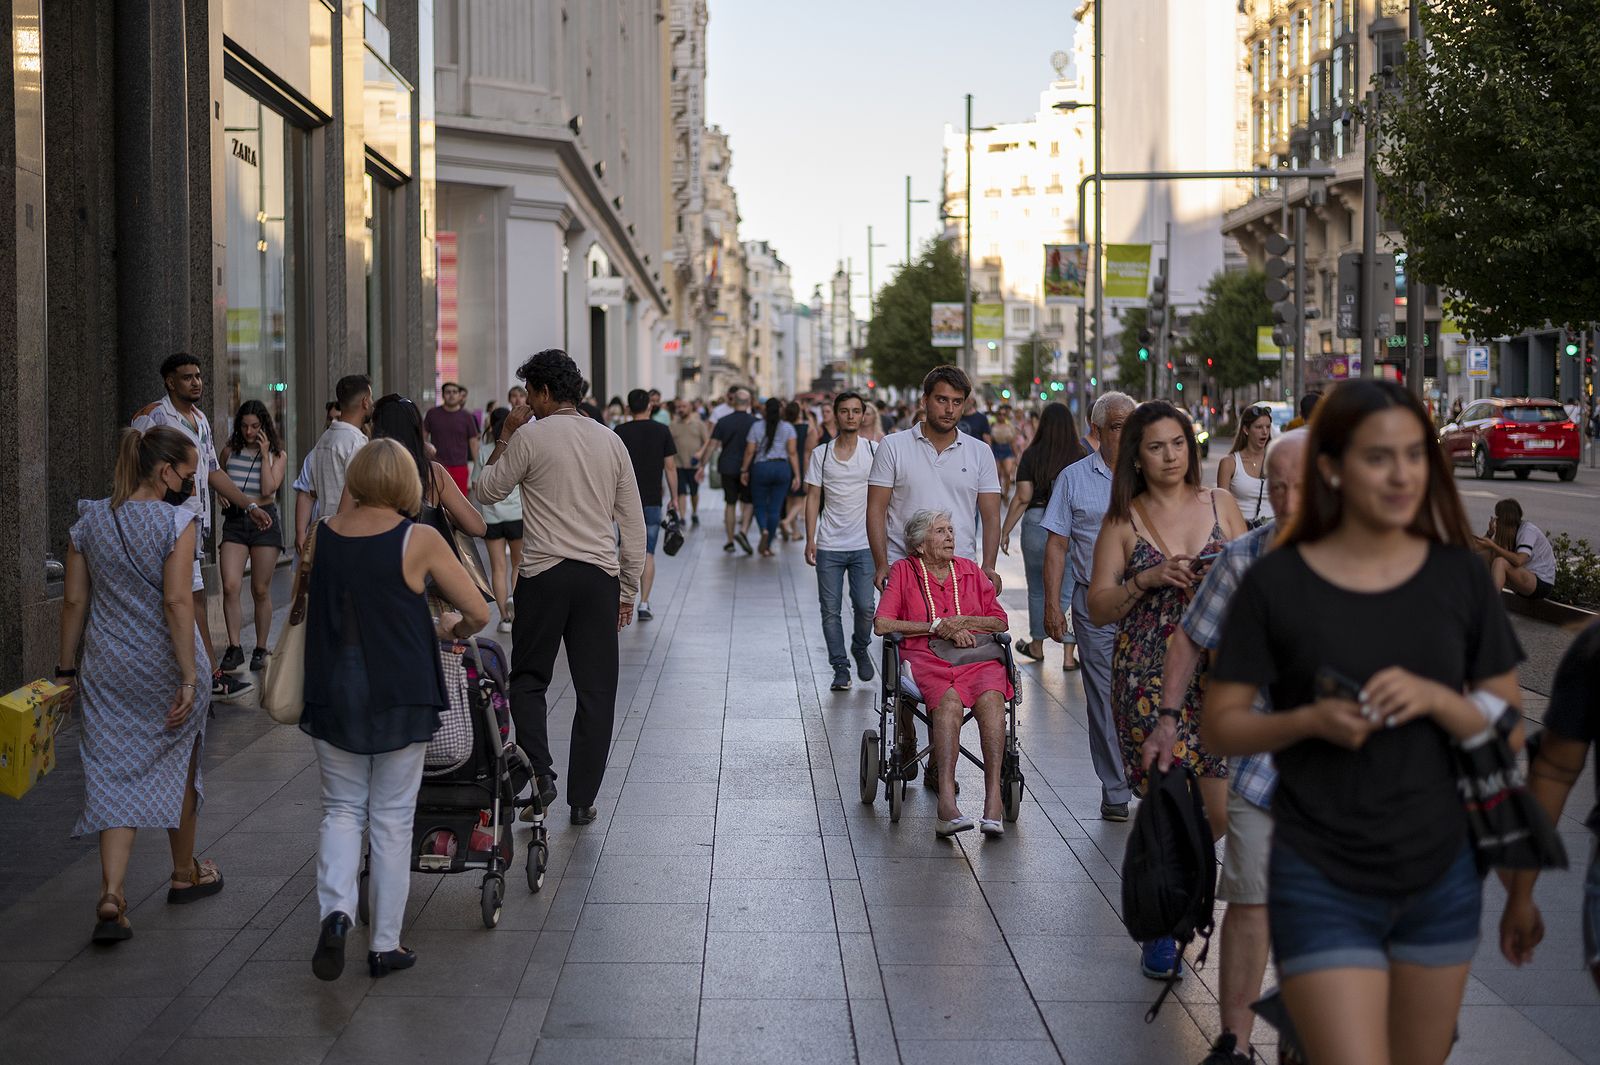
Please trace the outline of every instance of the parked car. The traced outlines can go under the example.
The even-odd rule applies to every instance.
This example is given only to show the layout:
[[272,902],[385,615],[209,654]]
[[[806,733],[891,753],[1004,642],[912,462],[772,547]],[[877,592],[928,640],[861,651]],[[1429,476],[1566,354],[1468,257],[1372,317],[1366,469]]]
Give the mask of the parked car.
[[1453,465],[1471,465],[1478,479],[1491,479],[1498,470],[1510,469],[1518,479],[1526,479],[1534,469],[1555,472],[1563,482],[1575,479],[1581,456],[1580,430],[1560,404],[1550,399],[1500,398],[1475,401],[1458,418],[1440,428],[1440,442]]
[[1297,413],[1294,404],[1287,401],[1270,401],[1258,405],[1269,408],[1273,428],[1274,436],[1281,435],[1286,429],[1289,422],[1294,419]]

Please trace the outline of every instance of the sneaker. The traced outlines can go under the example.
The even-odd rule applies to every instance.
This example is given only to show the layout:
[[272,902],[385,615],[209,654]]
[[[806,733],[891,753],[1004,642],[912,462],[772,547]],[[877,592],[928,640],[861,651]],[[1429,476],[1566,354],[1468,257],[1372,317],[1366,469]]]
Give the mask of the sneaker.
[[731,541],[724,544],[723,551],[726,553],[733,553],[736,549],[735,543]]
[[1182,979],[1182,960],[1175,938],[1163,937],[1147,943],[1142,947],[1140,971],[1148,978],[1156,980]]
[[1103,820],[1114,822],[1125,822],[1129,820],[1129,803],[1125,802],[1119,803],[1113,803],[1102,800],[1100,812]]
[[701,524],[697,514],[691,517],[691,523],[692,527],[697,527]]
[[512,623],[508,620],[501,620],[497,625],[497,632],[504,634],[510,634],[513,628]]
[[1217,1039],[1200,1065],[1250,1065],[1251,1058],[1238,1050],[1236,1036],[1231,1032],[1224,1032]]
[[859,679],[864,683],[872,681],[876,674],[869,651],[863,651],[855,654],[855,660],[857,667]]
[[754,555],[754,550],[746,534],[742,531],[735,534],[735,541],[742,550],[748,555]]
[[212,696],[214,701],[233,701],[255,690],[255,684],[251,681],[235,677],[218,669],[212,676]]
[[647,621],[653,619],[653,614],[650,609],[648,602],[639,602],[637,610],[637,614],[640,621]]
[[266,663],[267,656],[267,652],[265,648],[258,647],[253,650],[250,661],[250,671],[256,673],[263,671]]
[[234,645],[227,647],[218,667],[223,673],[231,673],[240,668],[245,661],[241,646]]
[[848,669],[844,667],[839,667],[834,670],[834,674],[830,689],[836,692],[849,690],[851,686],[851,680]]

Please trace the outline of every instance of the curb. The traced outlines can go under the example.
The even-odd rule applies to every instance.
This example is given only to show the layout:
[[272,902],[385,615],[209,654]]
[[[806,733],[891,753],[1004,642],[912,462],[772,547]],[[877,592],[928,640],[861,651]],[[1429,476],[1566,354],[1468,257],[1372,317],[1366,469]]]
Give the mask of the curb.
[[1600,616],[1597,612],[1547,599],[1539,600],[1525,598],[1510,591],[1502,590],[1503,602],[1508,611],[1562,626],[1587,624]]

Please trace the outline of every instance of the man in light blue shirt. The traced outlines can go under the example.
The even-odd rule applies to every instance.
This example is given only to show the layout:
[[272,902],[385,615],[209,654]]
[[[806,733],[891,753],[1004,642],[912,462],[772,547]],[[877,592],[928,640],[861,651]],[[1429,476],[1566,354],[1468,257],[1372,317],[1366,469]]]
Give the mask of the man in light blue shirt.
[[[1092,762],[1102,785],[1101,817],[1113,821],[1127,821],[1131,793],[1126,777],[1111,705],[1111,666],[1117,627],[1091,624],[1085,598],[1092,571],[1094,548],[1110,501],[1112,478],[1123,426],[1136,405],[1132,398],[1121,392],[1108,392],[1097,398],[1090,416],[1100,440],[1099,450],[1066,467],[1057,477],[1041,527],[1050,533],[1044,564],[1046,633],[1059,642],[1065,637],[1065,608],[1070,604],[1086,700]],[[1063,579],[1070,554],[1072,583],[1063,598]]]

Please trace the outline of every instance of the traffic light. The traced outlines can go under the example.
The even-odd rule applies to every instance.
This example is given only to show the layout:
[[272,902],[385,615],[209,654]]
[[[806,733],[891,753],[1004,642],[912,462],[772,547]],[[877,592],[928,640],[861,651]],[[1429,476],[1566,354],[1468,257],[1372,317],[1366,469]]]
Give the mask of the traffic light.
[[1174,368],[1174,363],[1170,360],[1165,363],[1167,371],[1172,371]]
[[1035,376],[1033,379],[1033,384],[1036,386],[1040,385],[1043,382],[1039,376]]
[[1141,346],[1138,350],[1138,356],[1141,361],[1148,361],[1150,353],[1148,347]]
[[1575,341],[1569,340],[1565,346],[1565,354],[1569,357],[1577,357],[1580,351],[1580,345]]
[[1154,330],[1161,330],[1166,320],[1167,294],[1167,279],[1163,273],[1156,273],[1151,280],[1151,290],[1148,301],[1147,323]]
[[1184,385],[1182,381],[1176,381],[1175,384],[1175,388],[1178,392],[1182,392],[1184,389]]
[[1206,357],[1205,362],[1206,366],[1209,368],[1214,365],[1214,361],[1212,357]]
[[1008,400],[1012,398],[1012,394],[1011,390],[1007,388],[1001,390],[1001,397]]
[[1296,315],[1298,294],[1293,293],[1288,278],[1294,266],[1284,258],[1292,250],[1289,240],[1280,233],[1269,233],[1264,242],[1264,249],[1268,255],[1263,268],[1268,278],[1264,288],[1265,296],[1272,304],[1274,319],[1273,342],[1281,348],[1293,347],[1292,328]]

